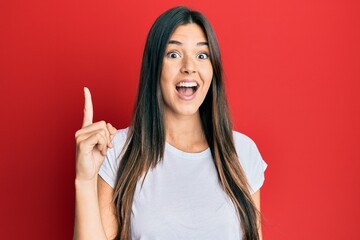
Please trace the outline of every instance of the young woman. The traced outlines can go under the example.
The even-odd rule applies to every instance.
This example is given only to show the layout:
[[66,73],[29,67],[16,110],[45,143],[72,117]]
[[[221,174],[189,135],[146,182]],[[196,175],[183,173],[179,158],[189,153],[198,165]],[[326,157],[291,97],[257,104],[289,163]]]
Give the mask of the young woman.
[[260,188],[264,180],[265,163],[262,159],[253,141],[244,135],[232,130],[224,88],[221,59],[218,44],[214,33],[208,21],[201,13],[182,7],[176,7],[165,12],[156,20],[149,33],[144,51],[138,95],[131,125],[128,129],[117,130],[104,121],[92,123],[92,104],[89,90],[85,88],[85,105],[83,126],[76,134],[77,145],[76,188],[76,209],[74,239],[142,239],[232,239],[257,240],[261,238],[260,215]]

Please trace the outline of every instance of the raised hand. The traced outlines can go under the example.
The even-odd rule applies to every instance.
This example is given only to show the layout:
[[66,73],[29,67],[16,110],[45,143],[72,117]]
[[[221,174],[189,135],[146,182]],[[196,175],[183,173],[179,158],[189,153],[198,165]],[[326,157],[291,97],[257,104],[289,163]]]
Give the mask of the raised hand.
[[93,107],[90,92],[88,88],[84,88],[85,103],[84,110],[84,115],[82,128],[77,131],[75,135],[77,148],[76,157],[76,180],[92,180],[96,179],[99,169],[104,159],[107,152],[107,149],[112,147],[112,140],[116,132],[116,130],[111,124],[104,121],[93,123]]

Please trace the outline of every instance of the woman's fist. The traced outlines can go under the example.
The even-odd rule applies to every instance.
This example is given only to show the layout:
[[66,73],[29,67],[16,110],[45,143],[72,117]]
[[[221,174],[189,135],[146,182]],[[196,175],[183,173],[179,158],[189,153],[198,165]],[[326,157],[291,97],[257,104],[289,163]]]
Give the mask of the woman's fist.
[[83,123],[82,128],[77,131],[75,135],[77,148],[76,151],[76,180],[93,180],[96,178],[97,174],[107,152],[107,149],[112,147],[112,140],[116,132],[116,130],[111,124],[104,121],[93,123],[93,107],[90,92],[88,88],[84,88],[85,102]]

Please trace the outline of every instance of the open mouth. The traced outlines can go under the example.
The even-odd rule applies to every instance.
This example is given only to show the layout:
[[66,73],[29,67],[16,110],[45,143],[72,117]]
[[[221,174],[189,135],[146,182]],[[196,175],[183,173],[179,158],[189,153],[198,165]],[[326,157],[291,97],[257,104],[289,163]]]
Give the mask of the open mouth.
[[198,84],[195,82],[181,82],[176,85],[176,89],[179,94],[185,97],[189,97],[193,95],[197,90],[198,88]]

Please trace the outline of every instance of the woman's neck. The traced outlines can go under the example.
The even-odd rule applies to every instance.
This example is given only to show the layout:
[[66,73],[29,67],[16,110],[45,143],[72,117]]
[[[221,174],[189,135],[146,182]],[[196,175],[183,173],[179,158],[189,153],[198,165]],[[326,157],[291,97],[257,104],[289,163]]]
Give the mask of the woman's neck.
[[165,114],[164,122],[165,126],[166,142],[178,149],[187,152],[200,152],[208,148],[208,144],[203,130],[199,113],[198,112],[194,115],[190,116],[176,116],[168,114]]

